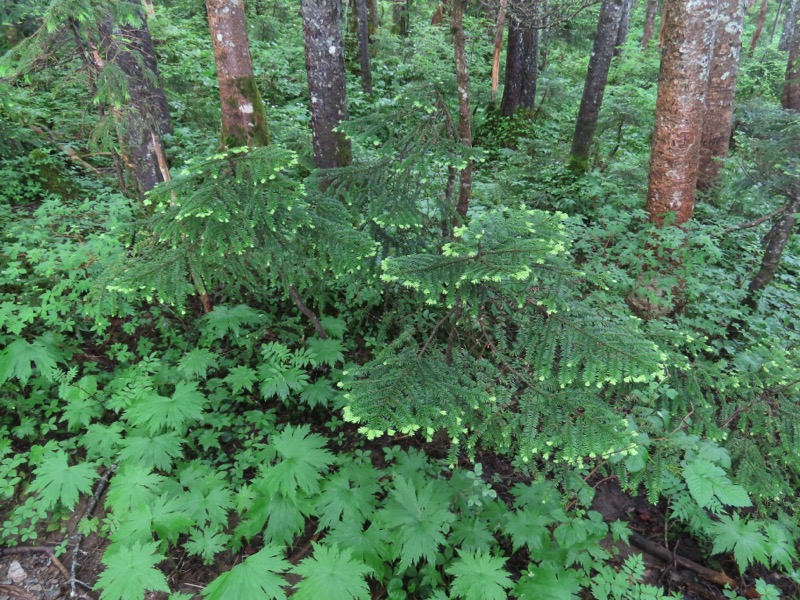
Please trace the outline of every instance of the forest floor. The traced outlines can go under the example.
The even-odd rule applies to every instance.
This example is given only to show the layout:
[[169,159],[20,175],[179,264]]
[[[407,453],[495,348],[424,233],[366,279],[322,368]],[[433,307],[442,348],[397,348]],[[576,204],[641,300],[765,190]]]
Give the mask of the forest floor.
[[[610,535],[602,544],[616,547],[614,563],[619,566],[630,554],[641,554],[646,567],[644,582],[664,588],[685,600],[723,600],[722,586],[727,578],[748,598],[760,597],[745,582],[729,577],[726,572],[735,573],[735,565],[708,565],[702,550],[691,537],[681,534],[671,536],[662,507],[652,505],[643,496],[633,496],[623,491],[615,478],[598,478],[594,483],[596,493],[591,508],[599,512],[609,522],[625,520],[633,533],[628,543],[612,541]],[[93,534],[79,540],[76,532],[77,524],[87,513],[92,498],[85,498],[76,508],[64,527],[53,533],[42,532],[37,545],[0,548],[0,600],[97,600],[100,594],[90,590],[104,568],[101,559],[108,541]],[[245,547],[240,554],[227,556],[228,560],[212,565],[204,565],[195,558],[187,556],[172,556],[161,565],[173,590],[201,599],[200,591],[218,575],[232,567],[257,549]],[[495,489],[502,498],[519,478],[505,458],[494,455],[480,456],[486,475],[497,474]],[[290,561],[296,563],[307,554],[317,536],[311,523],[304,534],[299,538]],[[798,589],[789,590],[775,574],[763,573],[763,577],[777,585],[782,584],[789,597],[797,597]],[[65,553],[57,559],[52,551],[65,540],[70,540]],[[168,595],[164,593],[149,593],[144,600],[166,600]],[[373,590],[373,600],[385,599],[385,590]],[[522,572],[525,565],[508,564],[509,570]],[[103,517],[101,501],[92,517]],[[291,582],[287,581],[287,591],[291,593]]]

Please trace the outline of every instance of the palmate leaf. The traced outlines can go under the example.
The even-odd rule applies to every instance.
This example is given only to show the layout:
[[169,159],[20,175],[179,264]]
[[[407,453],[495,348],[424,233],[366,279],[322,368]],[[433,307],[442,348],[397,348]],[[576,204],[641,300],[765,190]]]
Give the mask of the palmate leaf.
[[492,554],[481,552],[463,553],[445,571],[453,576],[454,580],[451,586],[451,592],[453,596],[467,600],[504,600],[508,597],[505,591],[513,585],[507,571],[503,567],[507,559],[492,556]]
[[102,562],[106,565],[106,569],[100,576],[94,589],[102,589],[101,600],[141,600],[147,591],[170,592],[166,578],[162,572],[155,568],[155,565],[164,560],[164,556],[156,553],[157,543],[153,542],[145,544],[134,543],[131,547],[110,548],[106,552]]
[[80,494],[90,492],[97,474],[94,466],[89,463],[82,463],[72,466],[68,466],[67,456],[63,451],[59,450],[43,459],[42,464],[35,469],[36,478],[29,489],[40,492],[41,501],[47,509],[52,509],[59,501],[67,509],[72,510],[79,499]]
[[45,343],[41,338],[31,343],[23,339],[17,339],[9,344],[0,354],[0,384],[13,377],[19,380],[21,384],[26,385],[33,372],[34,365],[45,377],[50,378],[55,371],[57,363],[62,358],[52,345]]
[[316,508],[319,515],[319,529],[333,526],[339,521],[355,520],[360,524],[364,522],[377,503],[375,495],[379,488],[377,481],[380,476],[379,472],[370,465],[350,465],[332,476],[327,478],[322,487],[322,491],[316,504]]
[[167,433],[155,436],[130,435],[122,443],[122,449],[119,455],[119,460],[137,462],[142,466],[162,470],[169,469],[173,464],[175,459],[182,455],[182,439],[176,433]]
[[230,334],[237,338],[242,332],[242,327],[246,325],[256,326],[264,322],[265,316],[257,311],[243,304],[232,307],[218,305],[213,308],[211,312],[204,316],[201,320],[205,328],[206,333],[213,339],[220,339]]
[[767,546],[770,551],[770,561],[773,566],[780,566],[788,572],[792,570],[793,561],[798,561],[798,556],[793,541],[788,531],[778,523],[773,522],[768,524],[765,531],[767,536]]
[[770,551],[766,536],[762,533],[760,525],[757,521],[742,521],[738,514],[733,514],[732,516],[724,515],[711,527],[714,535],[713,554],[733,550],[734,557],[742,574],[750,563],[756,562],[766,565],[770,564],[768,558]]
[[310,427],[306,425],[299,427],[286,427],[283,431],[272,438],[272,445],[281,459],[275,466],[268,469],[265,473],[265,477],[276,491],[292,498],[299,489],[309,493],[315,493],[319,488],[319,480],[323,471],[333,462],[334,456],[322,447],[327,443],[327,439],[317,434],[309,434]]
[[287,571],[291,565],[282,557],[283,551],[279,546],[267,545],[263,549],[249,557],[245,561],[219,576],[202,591],[203,596],[208,600],[230,600],[234,599],[261,600],[281,600],[287,597],[282,587],[287,583],[279,573]]
[[125,412],[127,418],[133,425],[145,427],[152,435],[167,429],[171,429],[179,433],[184,432],[189,423],[201,420],[204,405],[206,401],[205,397],[197,388],[197,382],[180,381],[176,386],[172,397],[168,398],[152,392],[141,398]]
[[230,385],[232,394],[238,394],[240,391],[245,390],[252,391],[253,384],[257,381],[257,374],[255,370],[245,366],[238,366],[230,369],[229,374],[225,377],[224,381]]
[[445,532],[456,516],[449,510],[449,499],[446,489],[442,489],[442,483],[437,480],[430,480],[418,489],[406,478],[399,476],[395,478],[395,486],[389,497],[381,514],[381,518],[389,528],[394,529],[393,535],[399,546],[396,552],[400,558],[400,569],[416,564],[423,558],[430,562],[434,560],[440,545],[445,543]]
[[683,475],[690,493],[701,507],[708,507],[712,502],[715,495],[721,503],[738,507],[747,507],[752,505],[746,490],[742,486],[732,483],[723,469],[709,461],[701,458],[697,458],[684,464]]
[[336,545],[324,546],[315,543],[313,556],[304,560],[291,571],[303,578],[296,586],[297,591],[292,597],[298,600],[318,600],[322,598],[329,600],[366,600],[370,598],[369,588],[365,580],[366,576],[371,573],[372,569],[353,557],[350,549],[340,549]]
[[527,574],[520,579],[514,589],[514,596],[522,600],[577,600],[580,587],[578,575],[574,570],[566,570],[551,564],[529,567]]
[[205,348],[195,348],[182,357],[178,364],[178,369],[182,374],[188,378],[197,378],[204,379],[209,369],[216,367],[218,362],[218,355]]
[[326,339],[312,338],[307,341],[308,347],[315,356],[315,360],[317,364],[325,364],[332,367],[336,364],[344,360],[343,347],[341,340],[332,338]]
[[152,469],[136,464],[127,464],[120,469],[110,482],[106,499],[106,504],[116,512],[122,514],[131,510],[135,507],[150,503],[160,494],[160,490],[164,480],[163,476],[153,473]]
[[519,510],[509,513],[506,522],[503,527],[503,531],[512,538],[514,552],[526,545],[529,551],[534,554],[541,550],[550,536],[550,531],[547,527],[555,522],[547,516],[537,512],[533,507],[523,510]]

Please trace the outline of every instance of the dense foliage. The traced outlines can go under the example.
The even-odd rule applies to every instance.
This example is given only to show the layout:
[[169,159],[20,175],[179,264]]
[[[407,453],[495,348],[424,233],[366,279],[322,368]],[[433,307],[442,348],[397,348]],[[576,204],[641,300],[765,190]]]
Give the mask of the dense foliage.
[[[800,523],[795,500],[800,481],[800,332],[800,247],[794,238],[784,252],[781,270],[752,310],[742,299],[761,260],[768,224],[740,227],[782,207],[800,177],[800,120],[777,107],[785,58],[770,46],[743,58],[734,148],[718,187],[700,199],[694,220],[683,228],[655,228],[644,216],[644,196],[658,65],[657,47],[642,53],[634,36],[614,62],[589,173],[576,177],[565,165],[597,10],[592,8],[550,30],[548,68],[541,73],[536,111],[502,119],[488,103],[493,29],[479,5],[466,16],[476,147],[464,148],[452,133],[458,110],[449,30],[430,25],[427,2],[414,3],[411,36],[402,39],[383,26],[374,36],[373,95],[360,93],[356,74],[348,73],[350,120],[341,126],[353,143],[354,165],[322,173],[312,169],[301,26],[294,1],[248,2],[251,46],[259,85],[268,106],[273,143],[266,148],[219,151],[213,58],[201,4],[183,0],[157,4],[151,27],[176,129],[167,142],[174,177],[139,201],[122,194],[114,167],[115,137],[107,116],[125,96],[113,72],[91,76],[64,24],[90,25],[104,2],[55,0],[47,7],[15,1],[6,13],[8,51],[0,67],[0,281],[0,538],[6,547],[59,538],[59,552],[75,551],[76,535],[97,535],[108,542],[96,587],[104,600],[141,599],[147,589],[186,599],[164,562],[177,555],[207,566],[204,598],[430,598],[665,598],[671,591],[643,583],[645,567],[639,554],[615,561],[616,543],[632,533],[623,521],[607,522],[591,505],[598,480],[615,477],[632,496],[644,495],[664,513],[667,531],[692,537],[710,562],[740,577],[741,589],[724,591],[729,599],[754,589],[765,599],[798,592]],[[476,165],[469,220],[445,236],[454,217],[453,178],[469,159]],[[637,5],[630,30],[640,30],[645,8]],[[209,295],[214,309],[204,314],[197,293]]]

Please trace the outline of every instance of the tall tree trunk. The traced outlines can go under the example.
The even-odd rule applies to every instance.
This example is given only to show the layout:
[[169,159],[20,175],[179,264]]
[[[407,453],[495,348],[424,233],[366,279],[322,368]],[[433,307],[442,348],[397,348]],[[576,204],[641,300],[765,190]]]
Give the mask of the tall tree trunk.
[[770,44],[772,44],[774,40],[781,14],[783,10],[784,0],[779,0],[778,5],[772,27],[770,37]]
[[578,173],[588,171],[590,150],[606,86],[622,12],[624,0],[603,0],[592,52],[590,59],[582,98],[577,118],[569,162],[570,168]]
[[311,101],[311,115],[315,166],[319,168],[330,168],[350,165],[352,158],[350,142],[342,132],[334,131],[338,124],[348,118],[341,0],[302,0],[301,6],[304,32],[307,77]]
[[501,115],[511,118],[519,104],[522,86],[524,55],[524,47],[523,30],[515,15],[510,14],[508,21],[508,34],[506,64],[504,83],[504,90],[501,103]]
[[[461,145],[472,148],[470,97],[470,82],[466,57],[466,43],[463,25],[464,4],[465,0],[452,0],[451,21],[451,31],[453,39],[456,79],[459,102],[459,134]],[[465,222],[469,206],[472,184],[472,162],[470,159],[460,174],[460,181],[458,201],[456,208],[456,212],[461,223]]]
[[[800,7],[795,6],[792,16],[793,21],[792,26],[792,35],[789,40],[788,47],[789,52],[784,87],[782,97],[782,105],[784,109],[792,110],[800,112]],[[786,26],[790,26],[788,20]]]
[[789,204],[778,220],[773,226],[767,236],[768,243],[758,272],[749,284],[747,294],[743,303],[751,309],[755,309],[760,292],[771,282],[780,265],[782,253],[796,225],[796,215],[800,210],[800,186],[795,185],[791,192],[792,196]]
[[410,13],[410,8],[412,0],[392,0],[392,33],[405,37],[409,34]]
[[360,67],[360,74],[362,89],[365,93],[372,93],[372,80],[371,65],[369,45],[369,28],[367,4],[366,0],[355,0],[357,11],[357,21]]
[[653,36],[655,24],[655,19],[658,13],[659,7],[659,0],[648,0],[646,8],[643,36],[641,42],[642,50],[646,51]]
[[717,177],[721,167],[719,159],[727,157],[733,118],[733,108],[742,42],[742,35],[745,6],[745,0],[719,0],[714,47],[709,72],[706,93],[697,187],[700,191],[709,189]]
[[223,148],[266,146],[270,140],[265,106],[255,80],[247,33],[246,19],[242,0],[206,0],[207,15],[211,35],[218,80],[221,110],[221,144]]
[[513,4],[508,13],[509,31],[508,36],[506,69],[504,83],[504,92],[501,104],[501,115],[512,117],[519,107],[530,109],[534,104],[538,71],[538,31],[536,27],[538,4],[537,0],[521,0]]
[[143,195],[165,180],[168,176],[161,137],[172,132],[172,124],[166,97],[160,83],[152,40],[138,0],[125,0],[136,7],[133,11],[137,22],[114,26],[109,18],[100,25],[101,47],[105,57],[95,50],[95,61],[101,69],[109,62],[113,62],[124,75],[127,88],[127,101],[115,114],[125,162],[133,174],[139,192]]
[[372,42],[372,37],[378,32],[379,24],[379,17],[377,0],[366,0],[367,6],[369,28],[368,26],[368,34],[370,38],[370,42]]
[[658,86],[658,91],[650,167],[648,196],[646,207],[652,222],[662,225],[667,214],[674,213],[674,223],[679,225],[689,220],[693,213],[703,118],[704,101],[715,31],[716,0],[665,0],[664,44]]
[[540,11],[543,16],[539,34],[538,35],[539,54],[538,71],[543,72],[547,70],[549,54],[549,41],[551,32],[550,30],[551,18],[548,4],[549,0],[539,0],[540,4]]
[[520,95],[519,107],[526,110],[534,109],[538,74],[538,30],[533,23],[523,30],[523,37],[524,53],[522,73],[522,83]]
[[788,51],[796,28],[798,14],[800,13],[800,0],[791,0],[790,4],[788,5],[784,19],[784,23],[780,39],[779,40],[779,50],[784,51]]
[[749,49],[749,55],[752,55],[756,48],[762,32],[767,13],[768,5],[768,0],[762,0],[759,14],[756,25],[755,31]]
[[497,18],[493,54],[491,76],[491,104],[495,108],[498,88],[499,86],[499,68],[505,24],[506,8],[507,0],[500,0],[500,4]]
[[622,46],[624,46],[627,40],[631,13],[633,8],[634,0],[623,0],[623,5],[614,47],[613,56],[618,56],[621,54]]

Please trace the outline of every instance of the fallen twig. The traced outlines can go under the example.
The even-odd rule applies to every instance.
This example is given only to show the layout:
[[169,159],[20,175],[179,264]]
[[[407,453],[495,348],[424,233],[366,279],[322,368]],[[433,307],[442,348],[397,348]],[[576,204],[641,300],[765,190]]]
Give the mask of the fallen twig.
[[22,599],[23,600],[39,600],[39,598],[29,593],[20,587],[15,585],[0,584],[0,594]]
[[[76,576],[78,565],[78,558],[81,552],[80,546],[85,537],[82,533],[78,533],[74,539],[74,546],[71,563],[70,572],[65,574],[67,578],[70,588],[70,597],[77,598],[76,585],[81,585],[91,590],[91,587],[77,579]],[[80,520],[86,519],[91,516],[107,486],[111,477],[116,470],[117,466],[115,463],[102,475],[98,482],[92,497],[89,502],[85,511]]]
[[[677,564],[694,572],[703,579],[721,586],[727,586],[735,590],[739,588],[738,582],[724,573],[707,568],[679,555],[675,554],[668,549],[636,533],[632,533],[629,539],[631,544],[648,553],[666,562]],[[747,598],[760,598],[761,596],[752,588],[747,588],[742,593]]]
[[0,556],[14,554],[42,553],[47,555],[53,565],[63,574],[66,579],[69,579],[69,573],[63,564],[55,555],[53,548],[45,546],[18,546],[14,547],[0,549]]

